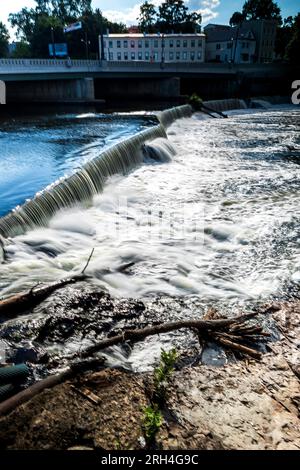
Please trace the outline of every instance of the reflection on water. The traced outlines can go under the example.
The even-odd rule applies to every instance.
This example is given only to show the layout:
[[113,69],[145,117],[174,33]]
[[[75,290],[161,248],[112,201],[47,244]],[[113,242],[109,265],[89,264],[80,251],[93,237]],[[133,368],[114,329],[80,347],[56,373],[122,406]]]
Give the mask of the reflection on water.
[[153,124],[153,120],[149,118],[128,116],[117,116],[89,113],[36,118],[30,117],[16,120],[12,119],[8,121],[2,120],[0,127],[0,216],[2,216],[27,199],[32,198],[34,194],[59,178],[70,174],[84,163],[99,154],[102,149]]

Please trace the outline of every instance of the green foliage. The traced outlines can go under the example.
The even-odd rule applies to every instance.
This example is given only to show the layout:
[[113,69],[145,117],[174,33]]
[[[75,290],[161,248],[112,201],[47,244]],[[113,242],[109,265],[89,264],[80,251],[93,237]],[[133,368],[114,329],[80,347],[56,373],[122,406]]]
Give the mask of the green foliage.
[[29,44],[25,42],[21,41],[16,44],[16,47],[13,53],[12,54],[12,58],[30,58],[31,56],[31,52]]
[[281,24],[282,22],[281,11],[277,3],[272,0],[247,0],[244,4],[242,12],[243,16],[248,20],[264,19],[268,20],[272,19],[276,19]]
[[165,400],[166,394],[166,389],[167,383],[171,376],[174,370],[174,366],[177,358],[177,353],[175,349],[173,349],[168,352],[162,349],[160,363],[158,367],[154,371],[154,385],[156,398],[160,401]]
[[195,92],[189,99],[189,104],[197,111],[201,110],[203,102],[203,101]]
[[0,58],[6,57],[8,53],[9,38],[9,34],[7,29],[5,25],[1,22],[0,23]]
[[155,8],[155,5],[147,2],[143,3],[140,8],[139,26],[142,32],[180,33],[192,33],[199,29],[199,25],[201,24],[202,16],[197,12],[189,12],[188,8],[183,0],[165,0],[158,8],[158,12]]
[[229,22],[230,26],[234,27],[240,25],[245,19],[244,15],[242,13],[237,11],[232,16]]
[[[67,42],[70,56],[73,58],[85,58],[86,52],[85,44],[81,41],[85,38],[85,32],[88,35],[90,56],[96,58],[99,53],[99,35],[108,29],[113,33],[125,33],[127,29],[125,25],[108,21],[102,14],[99,9],[93,10],[91,0],[35,0],[36,5],[35,8],[24,8],[19,12],[9,15],[9,20],[11,24],[16,30],[18,38],[23,42],[29,44],[30,52],[31,57],[49,57],[49,51],[48,47],[52,40],[51,28],[53,28],[54,39],[56,43],[63,42]],[[64,26],[77,21],[83,21],[83,30],[79,30],[65,35],[63,31]]]
[[286,48],[285,57],[290,63],[295,64],[299,64],[299,60],[300,40],[300,13],[298,13],[298,14],[294,19],[291,29],[291,38]]
[[140,8],[140,15],[138,19],[139,22],[139,26],[141,31],[147,33],[151,33],[155,32],[156,17],[157,15],[155,7],[155,5],[146,1],[146,2],[141,5]]
[[157,405],[153,405],[155,406],[149,406],[144,409],[144,420],[143,427],[144,425],[145,435],[146,440],[150,445],[155,439],[155,437],[158,432],[159,431],[163,421],[162,415]]

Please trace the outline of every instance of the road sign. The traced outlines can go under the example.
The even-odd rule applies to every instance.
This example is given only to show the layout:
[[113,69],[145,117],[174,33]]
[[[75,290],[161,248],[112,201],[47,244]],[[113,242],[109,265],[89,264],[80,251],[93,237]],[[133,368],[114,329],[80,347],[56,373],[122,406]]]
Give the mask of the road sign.
[[77,22],[69,25],[64,28],[64,33],[66,33],[82,29],[82,22],[80,21],[81,22]]
[[[49,44],[49,54],[52,58],[54,56],[57,57],[64,57],[68,56],[68,47],[66,43],[58,43],[54,44]],[[54,47],[54,52],[53,49],[53,45]],[[55,51],[55,55],[54,53]]]

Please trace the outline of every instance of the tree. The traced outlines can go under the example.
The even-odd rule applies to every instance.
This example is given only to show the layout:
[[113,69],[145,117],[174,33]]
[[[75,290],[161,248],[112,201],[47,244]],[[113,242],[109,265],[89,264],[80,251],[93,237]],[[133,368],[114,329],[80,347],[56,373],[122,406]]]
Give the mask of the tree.
[[282,22],[281,11],[278,5],[272,0],[247,0],[244,4],[243,8],[242,13],[245,19],[250,20],[264,19],[268,20],[273,19],[277,20],[281,24]]
[[156,20],[157,14],[155,7],[155,5],[146,1],[146,2],[141,5],[140,8],[140,15],[138,19],[139,23],[139,27],[142,32],[151,33],[155,31]]
[[299,63],[300,38],[300,13],[298,13],[298,14],[294,19],[291,34],[292,32],[292,37],[290,41],[287,46],[286,51],[285,57],[290,63],[297,64]]
[[161,28],[162,32],[167,32],[171,33],[172,31],[177,32],[181,24],[187,22],[188,13],[188,9],[185,4],[183,0],[166,0],[159,8],[159,24]]
[[12,54],[11,53],[12,58],[29,58],[31,57],[31,53],[30,46],[29,44],[23,41],[19,42],[17,42],[16,45],[15,49]]
[[1,22],[0,23],[0,57],[6,57],[8,53],[9,39],[9,34],[7,29],[5,25]]
[[166,0],[159,8],[157,27],[161,32],[166,33],[178,32],[187,33],[191,33],[198,29],[202,19],[201,15],[197,12],[189,12],[188,8],[185,4],[183,0]]
[[242,13],[237,11],[232,16],[229,22],[230,26],[234,27],[240,25],[245,19],[244,15]]
[[291,16],[285,19],[284,18],[283,25],[280,27],[278,26],[277,30],[275,46],[275,50],[276,54],[279,58],[284,59],[286,55],[287,46],[291,41],[293,37],[293,29],[294,18]]
[[[99,53],[99,35],[108,28],[111,32],[120,33],[126,32],[126,25],[110,22],[104,17],[99,9],[93,11],[92,6],[92,0],[35,0],[36,8],[24,8],[17,13],[9,14],[9,20],[12,26],[16,28],[17,37],[25,44],[29,45],[30,53],[31,57],[49,57],[49,45],[52,41],[52,27],[54,36],[56,43],[62,42],[67,43],[70,56],[74,58],[84,58],[86,53],[86,48],[82,39],[85,39],[85,32],[88,36],[90,44],[89,49],[91,57],[97,58]],[[64,34],[63,29],[65,25],[80,20],[83,24],[83,30],[75,31],[69,34]]]

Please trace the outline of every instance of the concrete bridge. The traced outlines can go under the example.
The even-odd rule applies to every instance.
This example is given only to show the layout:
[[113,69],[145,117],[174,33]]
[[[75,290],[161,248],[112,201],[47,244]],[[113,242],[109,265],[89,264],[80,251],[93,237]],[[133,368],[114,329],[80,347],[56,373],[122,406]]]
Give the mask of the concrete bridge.
[[162,98],[175,97],[183,93],[198,91],[201,96],[208,98],[210,94],[216,97],[231,97],[239,93],[241,88],[253,87],[252,94],[267,94],[273,82],[279,83],[295,78],[289,66],[280,64],[248,64],[250,65],[193,63],[185,64],[170,63],[130,62],[114,62],[59,59],[0,59],[0,80],[6,83],[7,93],[7,102],[34,101],[43,102],[68,101],[93,101],[95,97],[100,98],[111,96],[132,96],[139,97],[154,96]]

